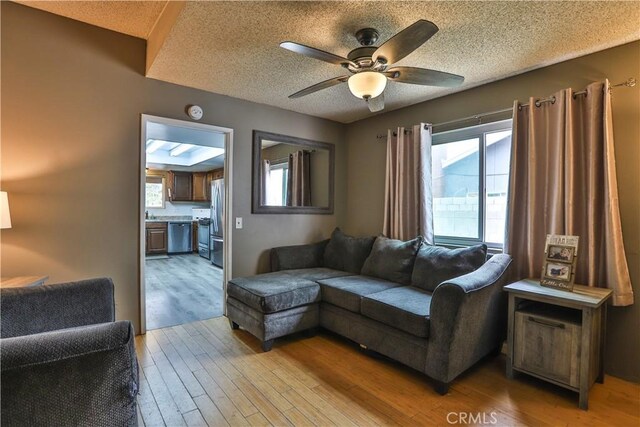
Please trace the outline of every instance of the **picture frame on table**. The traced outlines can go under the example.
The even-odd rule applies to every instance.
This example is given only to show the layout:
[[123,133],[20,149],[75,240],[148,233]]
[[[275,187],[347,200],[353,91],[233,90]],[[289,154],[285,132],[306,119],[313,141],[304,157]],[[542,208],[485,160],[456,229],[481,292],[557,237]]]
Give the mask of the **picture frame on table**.
[[559,235],[547,235],[545,247],[545,259],[542,270],[542,277],[540,283],[543,286],[572,291],[575,279],[575,268],[578,255],[578,248],[579,236]]

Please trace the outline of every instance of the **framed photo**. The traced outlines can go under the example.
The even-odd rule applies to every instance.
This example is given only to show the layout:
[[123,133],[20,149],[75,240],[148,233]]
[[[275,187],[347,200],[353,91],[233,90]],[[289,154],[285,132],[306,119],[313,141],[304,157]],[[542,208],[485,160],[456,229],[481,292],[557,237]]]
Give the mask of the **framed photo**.
[[558,245],[549,245],[547,252],[547,260],[553,262],[553,261],[562,262],[567,262],[572,263],[575,257],[576,247],[572,246]]
[[547,235],[545,250],[545,260],[542,270],[542,277],[540,282],[542,286],[551,287],[565,290],[572,291],[574,283],[575,271],[575,267],[578,254],[578,246],[579,236],[557,235]]
[[544,277],[549,279],[562,280],[568,281],[570,279],[572,271],[572,264],[566,264],[556,263],[546,262],[545,267]]

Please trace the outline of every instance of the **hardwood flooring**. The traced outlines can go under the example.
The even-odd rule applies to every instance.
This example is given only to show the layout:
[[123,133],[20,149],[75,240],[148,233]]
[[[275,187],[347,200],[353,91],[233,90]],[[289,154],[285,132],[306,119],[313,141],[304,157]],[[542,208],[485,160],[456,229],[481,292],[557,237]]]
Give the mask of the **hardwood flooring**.
[[640,385],[607,376],[604,384],[595,384],[590,393],[589,412],[578,409],[578,394],[522,375],[513,380],[505,379],[505,355],[487,359],[457,379],[446,396],[436,394],[427,376],[382,357],[362,352],[355,343],[323,331],[311,338],[298,335],[276,340],[272,352],[262,353],[259,341],[243,330],[232,331],[224,317],[150,331],[144,336],[135,337],[140,369],[139,422],[141,426],[254,426],[330,426],[363,426],[396,425],[422,426],[459,424],[511,426],[640,426]]
[[154,329],[197,321],[222,316],[223,312],[223,301],[222,270],[196,254],[187,254],[183,255],[171,255],[165,258],[145,260],[146,329]]

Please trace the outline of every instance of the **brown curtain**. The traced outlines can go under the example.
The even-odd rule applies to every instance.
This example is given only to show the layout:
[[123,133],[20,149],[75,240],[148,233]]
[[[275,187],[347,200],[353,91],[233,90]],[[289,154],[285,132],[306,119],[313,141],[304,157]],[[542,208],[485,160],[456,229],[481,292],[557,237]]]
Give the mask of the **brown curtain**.
[[431,176],[431,126],[423,123],[415,126],[410,130],[400,127],[394,132],[388,131],[385,194],[385,204],[383,230],[383,234],[391,238],[406,240],[422,235],[428,244],[433,244],[433,230]]
[[576,283],[613,289],[613,305],[629,305],[633,303],[633,293],[624,249],[619,211],[609,84],[605,81],[591,84],[586,89],[586,95],[574,95],[570,88],[554,93],[555,101],[536,104],[536,99],[529,99],[529,106],[520,106],[517,101],[514,105],[513,138],[505,251],[513,256],[517,278],[540,277],[543,263],[546,234],[576,235],[580,237],[575,279]]
[[289,162],[288,166],[289,170],[287,190],[287,206],[311,206],[310,171],[310,153],[306,151],[297,151],[289,155]]

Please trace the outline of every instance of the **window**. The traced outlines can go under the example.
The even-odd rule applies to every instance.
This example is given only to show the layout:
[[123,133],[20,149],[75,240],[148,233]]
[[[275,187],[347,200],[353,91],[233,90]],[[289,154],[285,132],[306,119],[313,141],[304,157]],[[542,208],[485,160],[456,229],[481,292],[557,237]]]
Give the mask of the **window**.
[[484,242],[490,247],[499,248],[503,247],[506,218],[508,179],[511,147],[511,119],[493,123],[433,134],[432,161],[432,183],[435,239],[437,244],[468,245]]
[[272,206],[286,206],[288,174],[288,161],[272,164],[269,166],[270,173],[266,191],[267,197],[267,205]]
[[163,177],[159,176],[147,176],[145,186],[145,208],[164,208],[164,181]]

